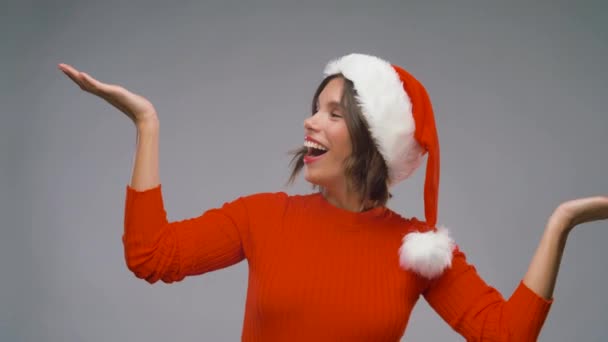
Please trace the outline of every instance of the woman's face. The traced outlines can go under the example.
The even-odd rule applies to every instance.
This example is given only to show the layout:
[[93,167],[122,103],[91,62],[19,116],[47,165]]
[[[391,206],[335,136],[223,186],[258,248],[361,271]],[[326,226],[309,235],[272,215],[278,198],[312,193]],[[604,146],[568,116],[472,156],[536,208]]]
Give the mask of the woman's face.
[[[345,119],[347,112],[340,104],[344,85],[344,79],[340,77],[332,78],[319,95],[316,112],[304,121],[305,135],[305,146],[309,147],[309,153],[304,157],[305,167],[305,179],[310,182],[326,188],[336,185],[345,185],[344,162],[350,155],[352,151],[351,141]],[[327,151],[316,157],[321,151],[312,147],[320,147]]]

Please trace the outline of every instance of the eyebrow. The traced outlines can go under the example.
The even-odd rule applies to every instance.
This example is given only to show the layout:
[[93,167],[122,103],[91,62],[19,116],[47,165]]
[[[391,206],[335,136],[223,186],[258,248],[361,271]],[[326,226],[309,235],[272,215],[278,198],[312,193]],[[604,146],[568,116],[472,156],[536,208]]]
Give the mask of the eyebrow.
[[[338,107],[339,109],[346,110],[346,109],[340,102],[334,101],[333,100],[327,103],[331,107]],[[317,99],[316,105],[317,109],[319,106],[319,102]]]

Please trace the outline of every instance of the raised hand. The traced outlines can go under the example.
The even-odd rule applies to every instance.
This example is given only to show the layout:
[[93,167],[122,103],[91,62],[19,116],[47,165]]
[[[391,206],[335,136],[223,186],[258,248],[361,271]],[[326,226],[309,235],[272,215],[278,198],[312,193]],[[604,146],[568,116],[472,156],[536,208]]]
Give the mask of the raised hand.
[[608,219],[608,196],[597,196],[593,197],[582,198],[568,201],[561,204],[555,212],[556,219],[561,220],[566,223],[566,228],[567,226],[569,231],[577,225],[588,222]]
[[103,99],[118,109],[125,114],[137,125],[144,124],[150,122],[156,123],[158,119],[156,111],[152,103],[142,96],[135,94],[118,85],[102,83],[86,73],[82,72],[67,64],[58,64],[58,68],[63,72],[75,83],[83,90],[99,97]]
[[583,223],[608,219],[608,196],[596,196],[571,200],[560,204],[550,217],[548,221],[547,226],[528,269],[523,281],[533,292],[547,299],[552,298],[561,260],[568,236],[574,227]]

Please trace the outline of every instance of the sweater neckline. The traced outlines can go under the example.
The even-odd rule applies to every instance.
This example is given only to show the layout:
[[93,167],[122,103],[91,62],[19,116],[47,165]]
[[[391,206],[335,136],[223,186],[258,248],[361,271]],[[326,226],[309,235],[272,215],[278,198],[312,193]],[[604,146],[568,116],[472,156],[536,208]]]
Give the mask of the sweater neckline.
[[378,206],[362,212],[355,212],[340,208],[332,204],[324,197],[322,193],[318,192],[313,194],[321,209],[330,217],[332,221],[353,225],[366,224],[384,216],[387,212],[388,208],[384,206]]

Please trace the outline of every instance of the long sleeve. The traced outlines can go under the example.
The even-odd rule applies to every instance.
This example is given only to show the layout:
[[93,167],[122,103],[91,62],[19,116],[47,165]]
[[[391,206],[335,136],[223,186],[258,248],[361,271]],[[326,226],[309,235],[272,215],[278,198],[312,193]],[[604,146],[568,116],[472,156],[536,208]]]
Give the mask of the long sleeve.
[[549,300],[542,298],[531,290],[521,281],[509,299],[505,301],[500,293],[481,279],[474,266],[467,263],[464,253],[456,247],[451,267],[441,276],[437,279],[432,281],[423,294],[430,305],[450,326],[469,341],[536,341],[553,302],[553,297]]
[[137,277],[152,283],[162,280],[167,283],[183,280],[186,276],[200,274],[230,266],[246,258],[245,245],[248,238],[249,222],[244,201],[240,198],[221,207],[208,210],[197,217],[169,223],[162,199],[161,184],[156,187],[139,192],[127,185],[126,194],[123,241],[127,266]]

